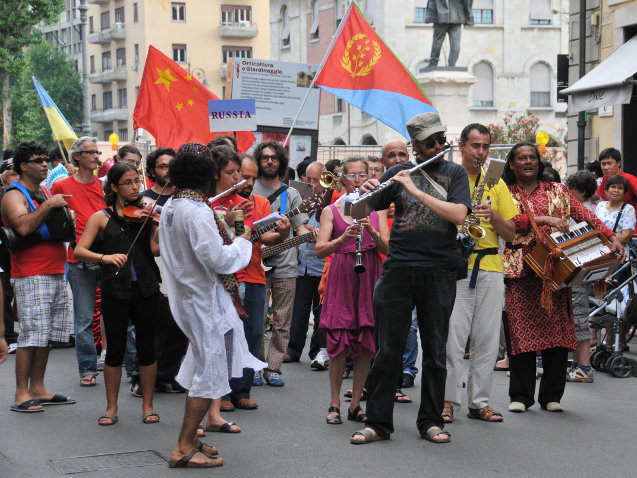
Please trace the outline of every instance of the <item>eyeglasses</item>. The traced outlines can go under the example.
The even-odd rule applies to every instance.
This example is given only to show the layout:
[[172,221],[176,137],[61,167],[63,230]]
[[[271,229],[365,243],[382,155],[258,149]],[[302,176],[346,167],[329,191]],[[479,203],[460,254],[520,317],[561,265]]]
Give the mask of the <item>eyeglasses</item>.
[[371,173],[376,173],[383,172],[383,168],[381,167],[369,167],[370,174]]
[[98,156],[102,154],[102,152],[97,150],[83,150],[79,152],[81,153],[85,153],[91,155],[98,155]]
[[127,180],[117,184],[121,187],[127,186],[125,187],[130,187],[134,184],[139,186],[141,184],[141,180],[139,179],[135,179],[137,180]]
[[445,145],[447,141],[446,135],[445,134],[441,134],[436,137],[428,140],[425,142],[418,142],[424,145],[427,149],[430,149],[435,147],[436,143],[441,146]]
[[270,160],[274,162],[278,162],[279,160],[278,156],[274,155],[262,155],[261,157],[261,161],[263,162],[267,162]]
[[369,175],[365,173],[353,174],[355,173],[351,173],[349,174],[345,174],[344,176],[353,181],[353,180],[357,179],[357,178],[362,180],[364,179],[368,179]]
[[28,163],[32,163],[39,164],[43,163],[48,162],[48,158],[46,157],[39,157],[41,158],[36,158],[25,161]]

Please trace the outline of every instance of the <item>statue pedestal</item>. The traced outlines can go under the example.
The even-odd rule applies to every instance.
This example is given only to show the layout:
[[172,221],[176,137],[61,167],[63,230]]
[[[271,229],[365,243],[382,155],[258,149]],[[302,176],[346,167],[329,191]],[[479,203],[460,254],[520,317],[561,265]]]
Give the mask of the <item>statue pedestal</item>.
[[476,77],[471,74],[464,68],[442,68],[417,74],[416,77],[433,106],[439,111],[442,123],[447,127],[447,140],[456,142],[459,138],[462,130],[469,122],[470,115],[469,106],[469,90],[472,84],[476,82]]

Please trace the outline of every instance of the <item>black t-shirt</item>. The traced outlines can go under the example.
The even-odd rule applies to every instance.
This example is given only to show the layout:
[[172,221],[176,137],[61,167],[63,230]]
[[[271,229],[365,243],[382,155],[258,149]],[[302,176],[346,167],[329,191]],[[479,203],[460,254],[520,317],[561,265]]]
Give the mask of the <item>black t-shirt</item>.
[[[401,184],[395,183],[371,199],[369,203],[374,210],[387,209],[393,201],[395,205],[395,217],[390,234],[389,253],[383,267],[441,267],[456,268],[461,266],[462,260],[456,241],[457,226],[433,213],[430,208],[424,206],[413,196],[407,194]],[[443,160],[424,167],[427,174],[447,191],[447,202],[463,204],[470,210],[471,200],[467,173],[463,167],[452,162]],[[445,200],[440,194],[422,174],[421,169],[411,174],[413,181],[420,190],[440,200]],[[412,162],[396,164],[380,177],[380,182],[384,182],[399,172],[414,167]]]
[[141,193],[142,198],[143,197],[148,197],[157,203],[158,206],[162,206],[163,207],[167,201],[172,195],[160,195],[151,189],[147,189]]

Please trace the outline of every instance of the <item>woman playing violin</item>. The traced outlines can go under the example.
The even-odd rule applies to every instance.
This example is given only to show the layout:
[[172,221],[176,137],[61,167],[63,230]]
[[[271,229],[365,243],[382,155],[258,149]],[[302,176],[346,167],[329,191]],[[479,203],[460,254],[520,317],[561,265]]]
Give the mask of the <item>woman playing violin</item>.
[[[107,401],[106,413],[99,418],[98,424],[103,426],[114,425],[117,421],[117,400],[121,379],[121,370],[126,344],[126,333],[129,320],[135,325],[136,341],[143,395],[143,423],[158,423],[159,417],[153,410],[153,394],[156,371],[156,362],[154,342],[154,321],[158,314],[159,296],[158,269],[152,256],[159,256],[159,245],[157,241],[157,224],[149,220],[147,224],[127,221],[124,217],[125,204],[138,202],[141,181],[136,166],[126,163],[118,163],[109,169],[104,187],[106,208],[95,213],[91,216],[75,250],[74,256],[77,260],[100,265],[102,269],[102,309],[108,345],[104,370]],[[143,226],[139,238],[135,238]],[[96,246],[101,242],[101,250]]]

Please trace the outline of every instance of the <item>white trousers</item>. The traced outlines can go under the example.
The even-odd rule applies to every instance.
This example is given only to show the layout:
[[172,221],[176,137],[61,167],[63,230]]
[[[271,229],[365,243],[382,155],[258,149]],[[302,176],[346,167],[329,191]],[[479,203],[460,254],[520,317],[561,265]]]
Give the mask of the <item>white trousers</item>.
[[447,373],[445,395],[445,401],[451,402],[455,408],[460,408],[464,367],[463,360],[467,338],[470,338],[470,354],[467,386],[468,408],[479,409],[488,406],[493,376],[493,368],[497,359],[504,295],[504,286],[503,273],[479,270],[475,289],[469,289],[470,271],[469,277],[457,282],[456,299],[450,321],[446,351],[447,355]]

